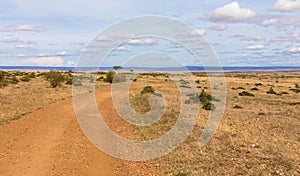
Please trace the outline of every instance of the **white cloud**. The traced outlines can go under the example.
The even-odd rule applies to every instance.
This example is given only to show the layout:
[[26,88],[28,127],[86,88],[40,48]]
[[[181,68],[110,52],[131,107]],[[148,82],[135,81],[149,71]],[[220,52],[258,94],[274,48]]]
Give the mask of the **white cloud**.
[[22,63],[25,65],[43,66],[62,66],[63,64],[63,59],[60,57],[41,57],[37,58],[31,58],[23,61]]
[[18,25],[20,26],[16,26],[15,30],[18,31],[32,31],[37,32],[44,31],[44,28],[42,26],[34,25]]
[[153,39],[149,38],[147,39],[133,39],[129,40],[126,44],[130,45],[139,46],[150,46],[155,45],[159,42]]
[[274,18],[273,19],[269,19],[265,20],[262,22],[262,26],[268,26],[273,25],[278,23],[278,19]]
[[218,24],[220,25],[215,25],[210,28],[217,31],[222,31],[227,29],[229,27],[227,25],[223,24]]
[[206,31],[202,29],[198,30],[194,30],[190,32],[190,35],[197,35],[204,36],[206,33]]
[[265,37],[259,35],[255,37],[243,37],[238,40],[243,41],[257,41],[255,42],[260,41],[264,41],[265,39]]
[[295,52],[300,52],[300,47],[293,47],[295,48],[291,48],[290,51],[290,52],[297,53]]
[[266,27],[269,26],[273,25],[274,26],[280,26],[287,27],[285,26],[293,27],[291,26],[298,27],[300,26],[300,17],[298,16],[283,16],[280,18],[275,18],[264,20],[261,24],[261,25]]
[[22,44],[20,44],[16,46],[16,48],[21,49],[29,49],[30,47],[30,46]]
[[46,53],[41,53],[37,55],[40,57],[46,57],[51,55],[47,53]]
[[65,51],[60,51],[62,52],[57,52],[56,55],[59,56],[63,56],[67,55],[67,52]]
[[9,25],[11,26],[7,26],[3,29],[1,30],[4,32],[11,32],[24,31],[39,32],[46,30],[44,28],[44,27],[37,25]]
[[14,56],[16,57],[25,57],[25,54],[18,54],[16,55]]
[[286,33],[286,34],[279,36],[278,36],[268,42],[278,42],[282,43],[283,42],[298,43],[300,42],[300,35],[297,33]]
[[275,4],[273,5],[272,10],[284,12],[289,12],[294,11],[300,9],[300,0],[277,0]]
[[256,16],[256,12],[249,9],[243,8],[240,7],[239,3],[235,1],[220,8],[215,9],[210,15],[210,17],[212,20],[216,20],[234,22],[240,21],[251,18]]
[[68,61],[67,64],[69,66],[75,66],[77,64],[73,61]]
[[127,51],[129,50],[125,47],[123,46],[119,46],[115,48],[114,47],[113,51]]
[[248,50],[260,50],[265,49],[265,46],[263,45],[252,45],[254,46],[249,46],[245,48]]
[[16,43],[20,42],[20,39],[17,37],[11,37],[4,39],[3,42],[8,43]]

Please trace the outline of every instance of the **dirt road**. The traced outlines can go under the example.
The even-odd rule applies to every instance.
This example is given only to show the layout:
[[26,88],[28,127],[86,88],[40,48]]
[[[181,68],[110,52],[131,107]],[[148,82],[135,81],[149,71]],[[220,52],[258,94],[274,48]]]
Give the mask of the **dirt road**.
[[[142,169],[147,170],[147,166],[143,163],[131,162],[126,162],[110,157],[93,146],[84,135],[78,125],[73,108],[72,100],[71,98],[50,105],[44,108],[25,116],[20,119],[0,127],[0,175],[6,176],[7,175],[17,176],[24,175],[36,176],[47,175],[77,175],[81,176],[86,175],[129,175],[136,175],[133,173],[143,173]],[[104,103],[105,109],[111,112],[111,102],[107,100],[110,98],[108,93],[102,94],[102,98],[97,103]],[[151,169],[141,175],[156,175]],[[118,122],[114,120],[115,125]]]

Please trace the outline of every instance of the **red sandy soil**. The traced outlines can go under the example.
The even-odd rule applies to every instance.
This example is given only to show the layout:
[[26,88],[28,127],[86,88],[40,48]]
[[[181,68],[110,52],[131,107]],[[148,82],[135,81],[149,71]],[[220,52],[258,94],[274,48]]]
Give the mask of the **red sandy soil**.
[[[110,157],[96,148],[90,142],[84,135],[80,129],[74,113],[72,99],[70,98],[47,106],[8,124],[0,126],[0,176],[6,176],[10,175],[15,176],[26,175],[30,176],[61,175],[95,176],[108,175],[137,175],[134,173],[144,173],[139,175],[159,175],[149,168],[143,163],[123,161]],[[106,99],[110,99],[109,95],[106,91],[106,94],[101,94],[102,99],[98,100],[98,103],[106,103],[106,107],[112,104]],[[113,125],[117,123],[114,119]]]

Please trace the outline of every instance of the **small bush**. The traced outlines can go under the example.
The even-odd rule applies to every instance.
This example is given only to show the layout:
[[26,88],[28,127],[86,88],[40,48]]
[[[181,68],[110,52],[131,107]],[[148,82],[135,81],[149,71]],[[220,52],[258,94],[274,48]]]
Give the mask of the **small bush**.
[[202,108],[206,110],[211,110],[215,109],[214,103],[213,105],[211,102],[213,99],[213,98],[210,94],[205,92],[204,90],[204,88],[199,96],[200,101],[203,105]]
[[295,88],[298,89],[300,88],[299,84],[297,83],[295,83]]
[[68,85],[72,85],[73,83],[73,77],[69,77],[65,79],[67,80],[66,81],[65,84]]
[[209,103],[205,103],[203,106],[203,109],[208,110],[214,110],[215,109],[215,105],[210,102],[207,102]]
[[234,107],[233,105],[233,108],[238,109],[242,109],[243,107],[239,105],[235,105]]
[[101,81],[105,79],[103,78],[105,77],[101,76],[100,77],[95,80],[97,81]]
[[255,86],[263,86],[263,84],[261,83],[256,83]]
[[196,80],[195,83],[199,84],[200,82],[200,80]]
[[254,94],[250,93],[246,91],[242,91],[244,92],[239,93],[239,96],[247,96],[254,97]]
[[124,76],[120,74],[117,74],[117,73],[113,71],[110,71],[106,73],[106,78],[103,80],[106,82],[112,83],[115,82],[124,82],[126,80]]
[[300,91],[300,89],[291,89],[289,90],[295,93],[299,93]]
[[106,78],[103,80],[106,82],[112,83],[115,75],[116,73],[114,71],[110,71],[106,73]]
[[31,79],[27,76],[25,76],[21,78],[20,81],[27,82],[29,82]]
[[277,95],[277,94],[273,89],[273,87],[270,87],[270,90],[265,93],[270,94],[272,94]]
[[188,173],[179,172],[179,173],[174,176],[190,176],[190,174]]
[[258,115],[265,115],[265,113],[263,112],[259,112]]
[[7,83],[5,79],[1,79],[0,82],[0,88],[4,88],[3,87],[7,86]]
[[61,83],[65,81],[65,77],[64,76],[61,72],[55,71],[51,71],[45,74],[45,78],[48,82],[49,81],[50,84],[52,88],[54,88],[60,85],[61,85]]
[[258,91],[259,89],[255,87],[255,88],[250,89],[253,91]]
[[290,94],[288,92],[281,92],[276,95],[281,95]]
[[11,78],[9,82],[11,84],[17,84],[19,81],[15,76]]
[[151,86],[148,86],[144,87],[144,88],[141,92],[141,94],[148,93],[154,93],[155,91],[153,87]]

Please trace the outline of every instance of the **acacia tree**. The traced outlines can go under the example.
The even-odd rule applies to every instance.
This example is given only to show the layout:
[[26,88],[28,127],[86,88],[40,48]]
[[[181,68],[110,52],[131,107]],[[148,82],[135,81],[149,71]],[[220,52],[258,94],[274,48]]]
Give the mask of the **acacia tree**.
[[124,68],[121,66],[113,66],[113,69],[118,70],[120,70]]

